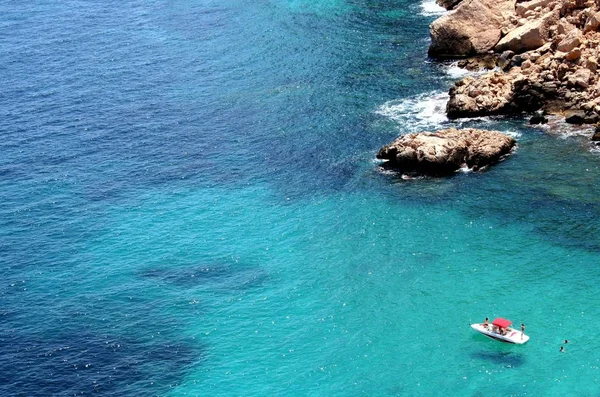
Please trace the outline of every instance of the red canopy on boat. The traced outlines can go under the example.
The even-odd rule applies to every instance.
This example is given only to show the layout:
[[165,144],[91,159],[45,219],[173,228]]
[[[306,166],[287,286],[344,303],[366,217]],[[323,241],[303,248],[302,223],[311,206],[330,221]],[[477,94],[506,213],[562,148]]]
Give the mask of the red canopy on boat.
[[492,324],[502,328],[506,328],[512,324],[512,322],[506,319],[502,318],[497,318],[493,320]]

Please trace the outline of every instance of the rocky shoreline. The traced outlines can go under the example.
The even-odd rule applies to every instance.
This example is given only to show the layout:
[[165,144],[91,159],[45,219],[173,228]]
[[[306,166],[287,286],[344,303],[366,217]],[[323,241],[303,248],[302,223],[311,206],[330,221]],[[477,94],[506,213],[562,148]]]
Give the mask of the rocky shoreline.
[[437,59],[463,59],[462,66],[472,69],[481,67],[493,70],[486,74],[475,77],[471,76],[458,80],[450,90],[446,111],[449,118],[475,117],[489,115],[506,115],[538,112],[533,122],[544,123],[543,114],[562,115],[567,122],[578,124],[595,124],[600,122],[600,80],[597,73],[600,56],[600,2],[576,0],[534,0],[525,2],[514,0],[438,0],[438,3],[450,11],[431,24],[431,43],[428,56]]
[[[460,67],[471,70],[488,70],[487,73],[468,76],[457,81],[449,91],[446,114],[451,119],[498,115],[527,115],[532,124],[545,124],[548,115],[561,116],[569,124],[596,124],[596,131],[590,140],[600,144],[600,80],[598,73],[600,58],[600,0],[437,0],[438,4],[450,11],[430,24],[431,43],[427,55],[438,60],[458,59]],[[382,165],[410,175],[416,174],[438,176],[448,175],[464,167],[477,171],[497,162],[511,152],[516,143],[512,138],[496,131],[447,129],[442,131],[404,135],[379,150],[377,158],[388,161]]]

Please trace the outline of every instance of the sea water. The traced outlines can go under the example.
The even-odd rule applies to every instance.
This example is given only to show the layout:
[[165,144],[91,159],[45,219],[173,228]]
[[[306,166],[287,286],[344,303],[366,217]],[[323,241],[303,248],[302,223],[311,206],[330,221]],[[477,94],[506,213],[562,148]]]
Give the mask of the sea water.
[[[434,396],[438,395],[589,396],[600,394],[600,342],[597,338],[600,229],[598,152],[589,147],[589,128],[573,129],[556,122],[541,129],[528,126],[525,117],[448,121],[443,113],[448,89],[456,77],[452,67],[427,60],[428,26],[442,12],[430,2],[339,0],[306,1],[300,0],[83,1],[0,3],[1,54],[0,132],[0,395],[92,395],[236,396],[245,395]],[[376,150],[401,134],[449,127],[476,127],[500,130],[517,138],[518,148],[509,158],[483,173],[462,172],[446,179],[410,179],[380,170]],[[505,345],[477,334],[468,325],[500,315],[525,326],[531,340],[524,346]]]

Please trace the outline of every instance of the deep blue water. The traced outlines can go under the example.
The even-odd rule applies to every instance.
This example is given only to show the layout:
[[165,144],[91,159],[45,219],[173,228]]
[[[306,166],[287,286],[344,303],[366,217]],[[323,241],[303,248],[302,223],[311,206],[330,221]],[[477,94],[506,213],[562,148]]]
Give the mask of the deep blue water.
[[[455,79],[451,67],[427,60],[428,26],[436,16],[424,11],[422,4],[399,0],[133,1],[106,1],[0,3],[0,287],[0,395],[465,395],[596,395],[600,393],[596,330],[600,243],[599,156],[587,143],[588,130],[572,130],[558,123],[542,129],[529,128],[525,118],[448,121],[443,117],[444,94]],[[501,130],[518,138],[518,149],[510,158],[484,173],[460,173],[451,178],[408,180],[379,170],[374,153],[399,134],[451,126],[476,126]],[[505,346],[473,334],[468,324],[501,315],[526,324],[532,340],[525,346]],[[563,355],[557,351],[564,338],[570,340]]]

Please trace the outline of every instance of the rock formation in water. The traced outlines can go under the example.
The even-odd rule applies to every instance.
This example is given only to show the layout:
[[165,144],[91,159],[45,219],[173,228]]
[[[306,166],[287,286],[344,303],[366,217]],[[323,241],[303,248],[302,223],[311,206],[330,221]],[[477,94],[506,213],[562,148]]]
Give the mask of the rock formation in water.
[[436,3],[442,7],[448,10],[452,10],[453,9],[459,4],[461,0],[437,0]]
[[429,50],[429,56],[440,58],[453,58],[485,53],[501,39],[501,30],[508,20],[514,13],[514,0],[462,0],[454,10],[433,22],[430,27],[431,43]]
[[377,154],[378,159],[387,160],[383,167],[395,169],[403,173],[436,176],[448,175],[463,167],[479,170],[497,162],[511,151],[515,144],[514,139],[500,132],[471,129],[446,129],[434,133],[428,132],[404,135],[400,137],[393,142],[381,148]]
[[467,77],[457,82],[450,90],[450,99],[447,105],[447,114],[451,118],[499,114],[510,114],[540,110],[546,113],[564,115],[569,123],[596,123],[600,121],[600,82],[597,71],[600,60],[600,0],[535,0],[523,2],[514,0],[464,0],[451,3],[454,9],[431,24],[432,42],[429,51],[430,57],[441,58],[477,57],[485,54],[488,60],[493,58],[497,69],[479,77]]

